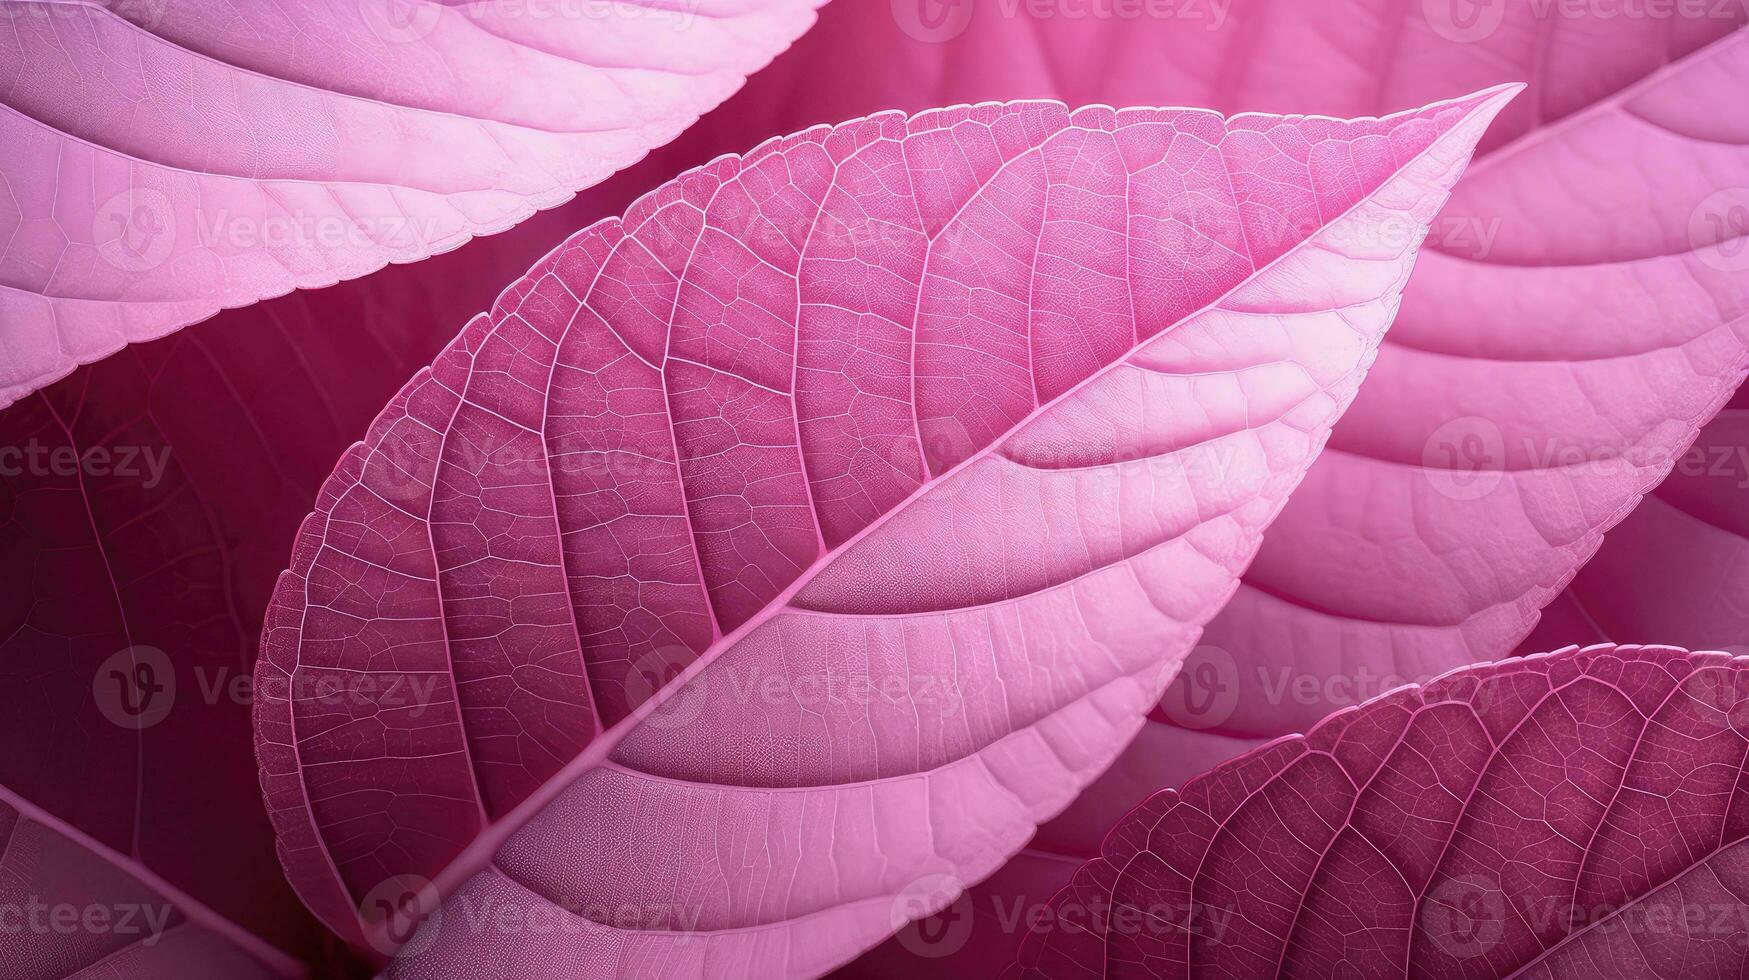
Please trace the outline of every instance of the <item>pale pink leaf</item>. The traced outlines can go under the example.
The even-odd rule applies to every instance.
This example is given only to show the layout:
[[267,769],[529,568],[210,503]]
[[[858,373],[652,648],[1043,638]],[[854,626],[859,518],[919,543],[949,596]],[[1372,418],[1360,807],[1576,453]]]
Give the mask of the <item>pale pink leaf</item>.
[[1222,729],[1265,739],[1305,728],[1337,705],[1326,700],[1274,705],[1257,692],[1256,673],[1292,662],[1297,677],[1370,672],[1421,680],[1458,665],[1504,657],[1531,630],[1540,609],[1674,460],[1749,369],[1749,274],[1740,259],[1749,223],[1749,104],[1735,97],[1749,77],[1749,43],[1742,4],[1696,4],[1651,17],[1612,16],[1605,7],[1516,1],[1358,0],[1335,17],[1323,5],[1240,0],[1172,5],[1161,16],[1072,18],[1056,5],[924,4],[940,18],[858,7],[824,22],[820,42],[775,69],[774,86],[818,72],[847,37],[876,37],[897,47],[907,68],[866,84],[804,91],[802,111],[836,117],[865,104],[937,104],[1000,89],[1076,102],[1205,104],[1224,110],[1376,112],[1521,78],[1532,86],[1490,130],[1477,164],[1439,218],[1369,385],[1266,543],[1232,606],[1205,637],[1235,658],[1246,693]]
[[[1540,610],[1674,463],[1698,429],[1737,385],[1749,360],[1749,197],[1748,106],[1736,97],[1749,70],[1741,4],[1694,6],[1657,18],[1614,17],[1587,6],[1363,0],[1332,19],[1320,4],[1182,5],[1178,15],[1125,22],[1003,15],[989,5],[962,5],[957,35],[924,35],[902,19],[885,29],[915,63],[874,97],[885,102],[962,96],[1000,83],[1064,98],[1202,100],[1224,107],[1299,110],[1327,97],[1350,113],[1521,77],[1532,83],[1489,132],[1477,163],[1440,216],[1368,384],[1301,489],[1279,518],[1233,602],[1211,625],[1149,727],[1107,773],[1032,842],[1040,856],[1091,856],[1108,824],[1154,787],[1172,786],[1218,762],[1397,685],[1510,654],[1537,623]],[[1625,566],[1597,604],[1638,621],[1609,639],[1721,647],[1745,642],[1728,628],[1749,619],[1749,576],[1735,573],[1736,540],[1713,534],[1701,553],[1679,545],[1621,553]],[[926,926],[936,942],[894,943],[849,975],[898,976],[920,965],[973,968],[983,936],[966,941]],[[1620,532],[1699,542],[1660,519],[1662,495]],[[973,898],[976,930],[999,929],[1007,897],[986,890]],[[1605,636],[1549,629],[1528,644],[1542,650]],[[857,25],[830,18],[821,37],[883,30],[867,10]],[[812,92],[813,112],[843,96]],[[779,72],[812,71],[805,55]],[[1447,15],[1477,14],[1468,32]]]
[[184,0],[127,0],[109,5],[19,0],[6,3],[0,46],[0,330],[0,407],[128,343],[155,338],[223,309],[367,274],[391,262],[412,262],[508,227],[635,162],[725,99],[812,23],[819,0],[617,0],[607,3],[550,0],[448,5],[429,0],[325,0],[279,4]]
[[[1397,305],[1424,230],[1512,86],[1378,120],[1007,103],[874,117],[797,134],[684,175],[554,250],[406,386],[337,468],[302,532],[268,614],[258,669],[257,748],[286,871],[312,909],[344,936],[383,948],[406,919],[396,888],[420,911],[447,899],[398,959],[393,975],[811,975],[833,967],[996,869],[1109,762],[1136,730],[1349,401]],[[572,927],[533,937],[517,922],[555,915]]]

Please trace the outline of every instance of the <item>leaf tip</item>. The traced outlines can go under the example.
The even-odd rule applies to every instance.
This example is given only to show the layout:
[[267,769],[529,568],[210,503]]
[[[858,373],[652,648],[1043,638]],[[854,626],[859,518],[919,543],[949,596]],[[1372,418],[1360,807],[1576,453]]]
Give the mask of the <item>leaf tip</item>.
[[1527,82],[1508,82],[1486,88],[1454,101],[1465,106],[1472,115],[1480,116],[1489,121],[1527,88]]

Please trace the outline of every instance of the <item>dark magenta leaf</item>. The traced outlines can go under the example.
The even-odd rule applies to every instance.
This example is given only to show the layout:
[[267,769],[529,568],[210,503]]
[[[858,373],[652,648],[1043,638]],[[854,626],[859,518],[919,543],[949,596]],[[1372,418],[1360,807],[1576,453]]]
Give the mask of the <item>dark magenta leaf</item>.
[[1044,977],[1737,977],[1749,964],[1749,794],[1741,779],[1749,744],[1749,659],[1672,648],[1599,645],[1467,668],[1335,714],[1303,736],[1287,736],[1147,801],[1113,827],[1101,850],[1055,898],[1046,923],[1025,937],[1008,980]]

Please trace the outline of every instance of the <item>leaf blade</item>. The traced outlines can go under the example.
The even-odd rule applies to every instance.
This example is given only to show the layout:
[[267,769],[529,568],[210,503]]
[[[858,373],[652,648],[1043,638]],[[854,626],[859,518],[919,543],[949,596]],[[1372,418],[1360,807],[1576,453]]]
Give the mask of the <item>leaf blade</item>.
[[[1096,858],[1056,898],[1057,907],[1101,908],[1089,927],[1029,934],[1008,977],[1047,976],[1147,961],[1170,972],[1229,969],[1266,962],[1288,973],[1319,972],[1341,962],[1368,975],[1589,976],[1605,960],[1627,975],[1730,972],[1737,958],[1717,926],[1690,914],[1656,924],[1644,919],[1675,896],[1678,913],[1712,897],[1740,908],[1726,890],[1695,894],[1690,876],[1730,851],[1732,802],[1743,745],[1730,720],[1740,700],[1743,660],[1723,654],[1605,644],[1467,668],[1335,714],[1304,736],[1288,736],[1148,800],[1117,825]],[[1674,846],[1648,854],[1637,838],[1666,818]],[[1136,909],[1177,909],[1175,920],[1137,927]],[[1284,903],[1241,899],[1246,878]],[[1345,894],[1370,882],[1376,889],[1367,902]],[[1276,876],[1263,883],[1253,871],[1265,859]],[[1315,810],[1327,813],[1325,823],[1298,822]],[[1568,765],[1572,781],[1548,780]],[[1213,934],[1220,910],[1229,915]]]
[[[1067,110],[1044,104],[987,105],[815,129],[683,177],[550,255],[408,386],[339,468],[307,525],[264,632],[261,690],[299,691],[296,672],[390,663],[482,682],[479,694],[442,692],[436,706],[460,719],[414,755],[449,767],[424,784],[392,755],[355,752],[388,746],[377,719],[270,696],[259,703],[258,750],[288,872],[316,913],[348,937],[367,931],[350,907],[392,841],[369,827],[391,822],[346,803],[358,789],[447,801],[453,809],[422,836],[449,844],[391,872],[432,877],[457,910],[489,905],[536,910],[570,888],[564,907],[658,909],[713,936],[697,943],[659,938],[663,925],[614,932],[604,946],[533,946],[506,936],[426,931],[396,968],[424,975],[456,965],[564,960],[585,971],[619,955],[680,956],[694,970],[747,960],[786,974],[822,971],[887,934],[893,902],[922,879],[986,876],[1126,742],[1181,651],[1219,603],[1355,385],[1394,309],[1418,240],[1389,230],[1429,221],[1488,120],[1515,88],[1376,121],[1220,117],[1189,110]],[[768,172],[824,174],[819,152],[838,152],[849,183],[862,148],[926,150],[938,134],[1011,156],[971,184],[948,179],[917,215],[945,229],[1041,156],[1035,177],[1109,131],[1160,157],[1168,133],[1229,134],[1241,186],[1301,139],[1327,154],[1304,167],[1342,166],[1346,139],[1378,151],[1346,205],[1318,215],[1296,243],[1259,208],[1233,210],[1260,252],[1254,267],[1229,266],[1202,309],[1136,320],[1134,350],[1048,397],[991,375],[983,402],[940,399],[917,422],[948,421],[962,438],[925,442],[899,426],[886,445],[932,474],[854,532],[789,522],[823,495],[798,469],[841,463],[807,446],[808,411],[790,409],[766,320],[709,292],[723,267],[768,302],[784,293],[759,282],[780,260],[796,264],[796,310],[840,287],[841,279],[809,280],[808,255],[854,244],[892,261],[891,241],[848,234],[814,242],[814,216],[699,245]],[[684,498],[659,514],[699,543],[687,602],[709,596],[719,629],[675,657],[671,645],[623,636],[579,651],[595,586],[578,590],[576,575],[599,575],[601,551],[530,550],[515,528],[590,532],[557,515],[564,479],[624,480],[616,469],[564,474],[549,467],[553,392],[569,385],[645,398],[652,441],[671,434],[675,456],[635,450],[641,480],[654,460]],[[849,800],[871,791],[896,815],[933,781],[960,784],[992,829],[941,831],[949,858],[917,854],[836,885],[816,853],[796,857],[794,904],[705,900],[702,895],[762,890],[714,865],[711,847],[742,847],[778,800]],[[793,680],[846,675],[825,651],[887,649],[858,676],[876,687],[913,676],[952,677],[968,633],[975,680],[1024,651],[1056,661],[1056,670],[1002,680],[1016,714],[973,691],[971,733],[953,735],[938,716],[907,727],[894,704],[865,703],[867,738],[835,722],[828,739],[809,736],[811,710]],[[511,629],[548,664],[569,664],[573,685],[555,708],[574,719],[537,789],[495,798],[487,763],[505,758],[491,727],[510,683],[474,662]],[[684,261],[672,285],[655,290],[673,323],[653,333],[648,304],[619,304],[626,282],[668,281],[606,272],[670,254]],[[561,595],[568,575],[575,607],[518,623],[491,609],[456,616],[451,599]],[[593,715],[619,671],[653,656],[681,679]],[[987,263],[979,282],[1027,285],[1027,266],[986,241],[942,245]],[[918,346],[1007,342],[968,331],[966,313],[918,317]],[[766,716],[752,710],[735,666],[759,668],[787,686]],[[666,907],[654,890],[697,869],[699,901]],[[745,552],[710,550],[710,537],[750,524],[764,531]],[[668,837],[663,811],[719,817],[687,839]],[[630,851],[574,850],[580,820],[607,839],[628,839]],[[841,319],[801,320],[793,344],[837,333]],[[919,272],[918,310],[956,286]],[[1056,321],[1026,319],[1040,348],[1061,339]],[[1200,425],[1158,421],[1191,404],[1209,411]],[[894,563],[950,542],[956,560]],[[756,497],[787,474],[790,490],[762,512]],[[1111,405],[1139,401],[1148,423],[1112,414]],[[1070,500],[1088,503],[1075,546],[1060,545],[1078,519]],[[1075,666],[1076,648],[1105,650],[1106,662]],[[971,373],[947,378],[948,393],[973,393]],[[446,557],[449,532],[482,545]],[[790,946],[803,924],[832,941]],[[710,509],[725,494],[749,504],[724,516]],[[678,394],[705,399],[717,414],[687,411]],[[992,500],[1009,500],[1002,523],[985,519]],[[1022,227],[987,210],[985,230]],[[789,560],[789,581],[758,578]],[[993,411],[1007,430],[979,437]],[[445,476],[452,445],[471,448]],[[1025,393],[1001,414],[1001,393]],[[772,764],[773,736],[789,765]]]
[[15,148],[1,173],[8,187],[0,224],[15,232],[0,257],[0,300],[7,312],[7,362],[0,383],[0,407],[130,343],[154,339],[215,313],[300,288],[315,288],[452,249],[474,236],[497,233],[630,165],[728,96],[812,23],[815,2],[711,3],[685,11],[659,3],[593,7],[541,1],[517,7],[451,7],[422,0],[370,0],[239,11],[222,4],[133,4],[117,7],[29,2],[12,5],[13,42],[0,52],[0,69],[19,81],[0,103],[0,129]]

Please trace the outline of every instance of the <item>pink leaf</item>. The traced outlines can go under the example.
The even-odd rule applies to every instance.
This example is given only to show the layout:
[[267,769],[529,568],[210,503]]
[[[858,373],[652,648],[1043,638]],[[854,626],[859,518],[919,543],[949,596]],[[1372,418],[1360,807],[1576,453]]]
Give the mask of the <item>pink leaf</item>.
[[1738,257],[1749,222],[1749,105],[1735,97],[1749,71],[1742,5],[1707,5],[1661,17],[1620,17],[1560,4],[1361,0],[1333,18],[1322,5],[1239,0],[1178,5],[1171,16],[1115,19],[1032,16],[1027,5],[958,4],[935,31],[866,7],[839,13],[763,83],[780,87],[819,69],[846,37],[877,35],[898,45],[908,70],[884,73],[873,92],[838,86],[806,90],[803,111],[833,116],[875,105],[937,104],[1003,90],[1075,101],[1160,102],[1285,112],[1327,107],[1359,115],[1528,76],[1531,94],[1510,106],[1482,144],[1486,151],[1440,217],[1368,387],[1270,536],[1231,607],[1211,625],[1206,640],[1233,657],[1245,692],[1219,730],[1263,739],[1302,729],[1345,700],[1273,703],[1258,690],[1257,673],[1291,661],[1297,678],[1357,673],[1423,680],[1455,666],[1507,656],[1534,625],[1539,611],[1664,472],[1749,369],[1749,276]]
[[[1740,4],[1689,9],[1666,17],[1628,18],[1570,5],[1363,0],[1331,18],[1325,5],[1236,1],[1216,25],[1217,5],[1182,5],[1182,15],[1125,22],[1002,16],[994,4],[978,4],[960,34],[903,46],[912,65],[867,97],[881,104],[971,96],[995,86],[1070,99],[1204,101],[1220,106],[1295,111],[1325,100],[1356,114],[1518,77],[1533,81],[1484,138],[1484,152],[1439,219],[1367,386],[1267,538],[1233,603],[1214,620],[1151,724],[1112,769],[1034,839],[1041,875],[1093,853],[1106,826],[1145,795],[1282,734],[1303,730],[1332,710],[1464,664],[1510,655],[1550,600],[1671,464],[1740,379],[1749,360],[1749,271],[1740,258],[1749,221],[1742,87],[1749,60]],[[1749,578],[1732,573],[1735,539],[1712,535],[1703,560],[1683,546],[1664,546],[1649,580],[1642,547],[1598,604],[1639,620],[1612,640],[1716,647],[1745,642],[1726,627],[1748,621]],[[979,949],[1015,895],[976,893],[971,946],[931,925],[939,943],[910,938],[934,968],[977,970]],[[906,24],[846,23],[850,10],[836,11],[767,85],[817,68],[812,52],[845,35],[885,31],[896,44],[908,40]],[[847,975],[896,977],[918,968],[918,952],[897,941]],[[815,93],[803,111],[854,110],[862,94]],[[1603,635],[1547,630],[1528,645],[1544,650]],[[1665,538],[1677,532],[1636,515],[1621,532]],[[1460,36],[1444,12],[1478,14],[1477,33]]]
[[1663,483],[1612,533],[1600,551],[1551,606],[1526,644],[1557,635],[1576,641],[1639,637],[1662,631],[1686,644],[1749,654],[1749,386],[1739,390],[1731,406],[1706,427]]
[[1730,180],[1749,180],[1749,147],[1719,139],[1702,116],[1733,101],[1728,93],[1749,74],[1749,35],[1738,33],[1569,118],[1493,153],[1474,168],[1440,219],[1448,228],[1499,229],[1487,250],[1457,245],[1429,252],[1410,287],[1400,323],[1374,377],[1246,576],[1246,584],[1204,637],[1239,661],[1240,698],[1222,730],[1264,736],[1305,729],[1332,699],[1269,701],[1253,666],[1292,662],[1298,674],[1328,679],[1369,668],[1382,686],[1337,700],[1352,702],[1406,680],[1424,680],[1461,664],[1506,656],[1533,627],[1542,608],[1685,450],[1700,426],[1723,406],[1749,367],[1749,268],[1733,260],[1739,233],[1704,219],[1730,217]]
[[[879,116],[787,137],[681,177],[556,249],[405,387],[331,476],[270,607],[258,669],[257,750],[287,872],[310,908],[344,936],[386,946],[414,913],[448,899],[397,960],[394,975],[811,974],[830,968],[994,870],[1120,750],[1240,571],[1352,393],[1396,307],[1420,238],[1489,120],[1516,89],[1505,88],[1377,121],[1015,103]],[[480,909],[568,924],[539,938]]]
[[817,0],[708,0],[704,4],[633,0],[598,5],[546,0],[448,6],[429,0],[326,0],[285,4],[144,0],[105,5],[26,0],[8,5],[0,62],[0,241],[0,407],[130,342],[155,338],[223,309],[367,274],[391,262],[412,262],[505,228],[634,162],[723,100],[812,23]]
[[1305,735],[1285,738],[1148,800],[1114,827],[1097,858],[1080,868],[1024,943],[1008,978],[1085,976],[1626,977],[1739,975],[1743,969],[1744,847],[1740,769],[1748,744],[1739,719],[1749,698],[1749,660],[1673,648],[1600,645],[1465,669],[1333,715]]
[[6,928],[0,930],[0,959],[7,977],[25,980],[110,976],[141,980],[179,980],[210,977],[243,980],[301,977],[306,972],[292,959],[240,930],[124,856],[114,852],[29,803],[6,788],[0,786],[0,901],[6,909]]
[[[295,536],[336,460],[408,377],[434,357],[463,321],[441,311],[481,309],[568,233],[623,209],[651,186],[760,137],[761,133],[694,129],[636,166],[515,228],[443,255],[320,290],[303,290],[236,310],[90,365],[0,412],[0,686],[19,693],[0,715],[0,784],[146,868],[275,946],[295,953],[325,979],[367,975],[345,971],[364,966],[302,907],[274,857],[274,832],[262,805],[251,733],[252,676],[262,618]],[[147,701],[135,671],[111,663],[143,648],[153,669],[147,686],[161,686],[147,725],[122,707]]]

